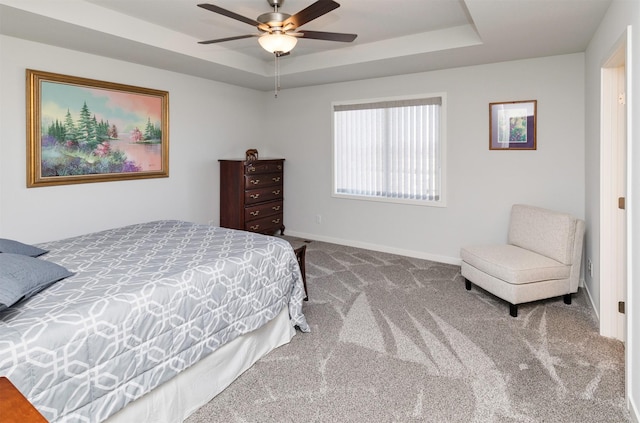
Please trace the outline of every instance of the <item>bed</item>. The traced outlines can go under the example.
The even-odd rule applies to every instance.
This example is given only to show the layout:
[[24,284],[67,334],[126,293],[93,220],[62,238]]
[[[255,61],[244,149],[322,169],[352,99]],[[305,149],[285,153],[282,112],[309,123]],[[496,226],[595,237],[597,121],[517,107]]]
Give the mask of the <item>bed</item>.
[[263,355],[290,340],[298,327],[302,332],[310,331],[302,311],[304,291],[302,278],[296,257],[289,243],[279,238],[189,222],[164,220],[118,228],[38,245],[49,252],[37,258],[65,267],[73,274],[31,297],[0,312],[0,376],[7,376],[50,422],[103,422],[148,421],[179,422],[217,394]]

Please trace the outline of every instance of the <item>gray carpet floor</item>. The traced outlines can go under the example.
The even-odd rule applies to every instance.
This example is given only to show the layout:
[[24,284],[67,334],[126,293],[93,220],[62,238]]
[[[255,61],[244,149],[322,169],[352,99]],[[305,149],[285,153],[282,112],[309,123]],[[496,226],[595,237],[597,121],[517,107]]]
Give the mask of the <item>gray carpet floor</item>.
[[[567,305],[559,298],[521,305],[517,319],[510,317],[507,303],[475,287],[467,292],[457,266],[314,241],[307,244],[306,264],[309,299],[303,309],[313,332],[297,334],[290,343],[270,353],[242,375],[233,384],[189,418],[188,423],[219,422],[591,422],[629,422],[624,399],[624,345],[620,342],[599,336],[595,317],[583,292],[573,295],[573,305]],[[303,240],[286,237],[296,247],[303,244]]]

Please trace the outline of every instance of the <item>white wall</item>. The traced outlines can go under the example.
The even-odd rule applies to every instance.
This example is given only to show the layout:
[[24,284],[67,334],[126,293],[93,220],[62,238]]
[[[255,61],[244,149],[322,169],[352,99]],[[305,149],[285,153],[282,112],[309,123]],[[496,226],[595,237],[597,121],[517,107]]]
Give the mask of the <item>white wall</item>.
[[[249,146],[260,148],[262,111],[264,103],[263,93],[220,83],[4,36],[0,36],[0,216],[0,236],[13,238],[28,242],[40,242],[137,222],[166,218],[219,223],[219,158],[242,157]],[[26,189],[26,113],[25,72],[28,68],[169,91],[170,127],[170,178],[32,188]]]
[[[584,216],[584,105],[583,54],[576,54],[281,91],[276,100],[271,93],[262,93],[165,71],[2,36],[0,120],[0,235],[30,242],[38,242],[151,219],[172,218],[218,223],[218,158],[241,157],[246,148],[257,147],[263,155],[286,157],[285,200],[285,224],[289,233],[457,263],[460,246],[470,243],[504,241],[510,204],[517,202],[531,203]],[[25,68],[36,69],[166,90],[170,93],[170,178],[33,188],[26,189],[25,90]],[[433,208],[331,198],[331,101],[436,92],[447,92],[447,208]],[[488,105],[491,101],[538,100],[538,149],[534,151],[488,151]],[[322,224],[316,224],[316,215],[322,215]]]
[[[282,91],[277,99],[266,92],[273,125],[271,132],[279,135],[272,139],[285,156],[285,223],[288,233],[308,237],[450,262],[459,262],[459,248],[465,244],[500,242],[505,241],[510,206],[514,203],[528,203],[584,216],[584,54],[561,56],[444,70],[432,72],[287,90]],[[447,92],[447,208],[426,207],[331,198],[332,166],[331,102],[421,93]],[[537,151],[489,151],[489,102],[538,100]],[[316,215],[322,215],[322,224],[316,224]],[[286,86],[286,74],[281,81]]]
[[[614,0],[598,30],[592,39],[585,54],[586,136],[586,200],[587,230],[592,234],[587,238],[586,254],[594,259],[594,269],[599,269],[600,244],[598,239],[601,199],[599,195],[600,177],[600,126],[601,68],[613,51],[616,44],[629,25],[632,27],[631,57],[626,66],[631,66],[633,76],[632,85],[627,91],[627,107],[631,108],[632,118],[629,123],[630,155],[630,182],[627,195],[627,214],[629,257],[627,304],[627,341],[626,345],[627,365],[627,395],[632,416],[636,423],[640,418],[640,367],[637,359],[640,348],[640,327],[637,308],[640,303],[640,262],[637,258],[640,247],[640,140],[640,124],[638,99],[640,98],[640,4],[637,0]],[[600,308],[600,297],[601,289],[607,281],[600,281],[596,270],[593,279],[587,279],[585,283],[597,308]]]

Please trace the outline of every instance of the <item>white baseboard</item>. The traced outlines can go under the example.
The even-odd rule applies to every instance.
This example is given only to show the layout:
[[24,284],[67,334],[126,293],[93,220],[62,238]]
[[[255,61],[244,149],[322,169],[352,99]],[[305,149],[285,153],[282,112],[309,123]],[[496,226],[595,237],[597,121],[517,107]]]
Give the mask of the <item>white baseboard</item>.
[[628,406],[632,422],[635,423],[640,423],[640,414],[638,410],[638,408],[635,404],[632,399],[629,398],[628,402]]
[[586,283],[583,282],[582,285],[587,295],[587,297],[591,306],[595,313],[598,323],[600,320],[599,311],[594,302],[591,294]]
[[287,231],[286,235],[305,239],[325,242],[376,251],[427,260],[443,263],[457,265],[461,265],[461,259],[458,257],[451,257],[432,254],[421,251],[409,250],[375,244],[366,243],[362,242],[338,238],[329,237],[292,231]]

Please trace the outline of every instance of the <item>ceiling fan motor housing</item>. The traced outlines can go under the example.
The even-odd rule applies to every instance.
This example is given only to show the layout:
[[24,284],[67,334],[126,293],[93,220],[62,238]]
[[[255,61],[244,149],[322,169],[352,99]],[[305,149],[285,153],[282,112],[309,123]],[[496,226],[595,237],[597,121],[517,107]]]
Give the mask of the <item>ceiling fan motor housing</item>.
[[283,22],[291,16],[291,15],[285,13],[275,12],[269,12],[261,15],[257,18],[258,22],[268,25],[272,29],[281,28]]
[[272,7],[276,8],[281,7],[284,2],[284,0],[267,0],[268,4]]

